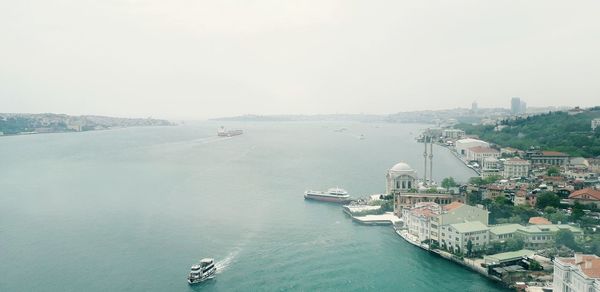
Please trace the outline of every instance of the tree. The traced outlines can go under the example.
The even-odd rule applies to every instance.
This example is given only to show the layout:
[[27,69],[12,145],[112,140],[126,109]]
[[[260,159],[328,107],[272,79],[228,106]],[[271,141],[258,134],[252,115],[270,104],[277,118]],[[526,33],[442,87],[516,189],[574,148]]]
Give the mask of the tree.
[[569,216],[567,215],[562,212],[557,212],[553,213],[547,214],[544,216],[553,223],[555,224],[564,223],[568,222]]
[[579,247],[575,241],[575,239],[573,233],[569,230],[562,229],[557,232],[556,231],[555,240],[556,245],[563,245],[574,250],[579,250]]
[[473,244],[471,239],[470,238],[467,242],[467,255],[470,256],[472,252]]
[[550,176],[556,176],[560,175],[560,169],[554,166],[550,167],[547,171],[547,175]]
[[547,214],[553,214],[557,212],[555,207],[551,206],[548,206],[544,208],[544,213]]
[[456,187],[457,185],[453,177],[447,177],[442,180],[441,186],[447,189],[447,190],[452,187]]
[[572,211],[572,218],[575,222],[576,221],[582,218],[585,213],[583,212],[584,206],[580,203],[576,201],[573,206]]
[[543,270],[543,268],[541,264],[535,260],[531,259],[529,261],[530,265],[529,266],[529,270],[535,271],[539,271]]
[[521,221],[519,222],[523,223],[527,223],[530,218],[533,217],[538,216],[538,212],[534,209],[528,205],[518,205],[513,207],[513,211],[514,215],[520,217]]
[[467,203],[470,205],[475,205],[483,203],[481,199],[481,193],[479,192],[472,191],[467,194]]
[[498,223],[498,219],[503,218],[510,218],[513,214],[513,205],[509,200],[504,197],[498,197],[493,201],[485,201],[487,202],[486,206],[490,214],[489,218],[491,223],[494,224]]
[[485,184],[483,179],[480,177],[471,177],[469,180],[469,184],[478,186],[483,185]]
[[516,237],[514,238],[510,238],[506,240],[506,249],[509,251],[514,251],[523,249],[524,245],[524,241],[520,237]]
[[552,207],[559,207],[560,205],[560,197],[554,193],[552,192],[544,192],[537,197],[536,207],[539,209],[544,209],[549,206]]

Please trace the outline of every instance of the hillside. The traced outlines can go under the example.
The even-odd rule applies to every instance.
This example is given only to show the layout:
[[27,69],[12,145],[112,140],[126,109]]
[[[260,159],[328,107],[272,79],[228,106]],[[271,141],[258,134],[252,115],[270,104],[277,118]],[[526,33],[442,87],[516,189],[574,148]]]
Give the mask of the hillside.
[[573,156],[594,157],[600,156],[600,128],[597,128],[595,132],[591,132],[591,120],[595,118],[600,118],[600,107],[596,107],[576,115],[570,115],[564,111],[545,114],[513,120],[506,120],[500,123],[501,127],[504,126],[500,131],[495,131],[495,126],[490,126],[463,124],[460,124],[455,127],[465,130],[468,135],[478,135],[481,139],[506,147],[510,147],[525,150],[532,146],[538,146],[545,150],[552,150],[564,152]]

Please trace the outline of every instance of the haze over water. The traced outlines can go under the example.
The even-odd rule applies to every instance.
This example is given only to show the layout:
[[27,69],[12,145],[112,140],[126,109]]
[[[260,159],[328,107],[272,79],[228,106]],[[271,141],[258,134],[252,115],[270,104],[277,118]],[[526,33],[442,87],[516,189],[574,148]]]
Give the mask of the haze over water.
[[[330,290],[357,291],[501,291],[495,284],[470,271],[411,246],[394,233],[390,227],[369,227],[355,224],[335,205],[304,201],[302,194],[307,189],[325,189],[335,186],[346,188],[354,197],[385,192],[385,171],[400,160],[409,163],[422,175],[422,145],[414,141],[421,125],[340,123],[222,123],[227,127],[245,129],[245,135],[229,138],[216,138],[217,123],[207,122],[175,127],[133,128],[92,132],[0,137],[0,291],[302,291]],[[439,181],[448,175],[464,182],[474,174],[442,147],[434,149],[434,177]],[[185,279],[191,265],[204,257],[215,257],[219,271],[216,279],[190,288]],[[349,128],[344,134],[332,131],[342,127]],[[363,133],[366,140],[357,139]]]

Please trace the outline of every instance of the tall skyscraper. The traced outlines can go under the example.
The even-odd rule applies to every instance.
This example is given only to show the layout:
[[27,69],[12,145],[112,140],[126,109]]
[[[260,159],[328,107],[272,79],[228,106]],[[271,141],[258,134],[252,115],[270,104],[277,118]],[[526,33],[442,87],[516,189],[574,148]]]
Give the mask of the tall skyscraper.
[[514,114],[518,114],[520,113],[521,105],[521,101],[519,97],[513,97],[511,100],[511,113]]
[[520,104],[520,113],[524,114],[525,112],[526,114],[526,102],[522,100]]
[[475,100],[472,104],[471,108],[471,112],[472,111],[474,112],[478,110],[478,104]]

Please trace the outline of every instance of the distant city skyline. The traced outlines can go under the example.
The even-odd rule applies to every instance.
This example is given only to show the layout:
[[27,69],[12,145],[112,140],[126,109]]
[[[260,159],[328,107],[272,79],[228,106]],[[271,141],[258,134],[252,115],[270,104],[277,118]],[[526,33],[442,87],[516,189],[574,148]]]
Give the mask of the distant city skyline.
[[218,1],[206,2],[141,0],[137,1],[62,1],[58,4],[46,1],[5,1],[0,8],[0,44],[4,58],[0,59],[0,108],[5,112],[88,114],[124,117],[152,117],[172,119],[201,119],[248,114],[321,114],[344,113],[387,114],[397,112],[471,107],[474,100],[480,108],[498,107],[507,108],[512,97],[519,96],[531,107],[560,106],[594,107],[600,98],[600,39],[592,37],[600,32],[599,1],[568,2],[555,0],[509,1],[473,1],[459,0],[450,2],[396,1],[371,2],[327,1],[310,2],[296,1]]

